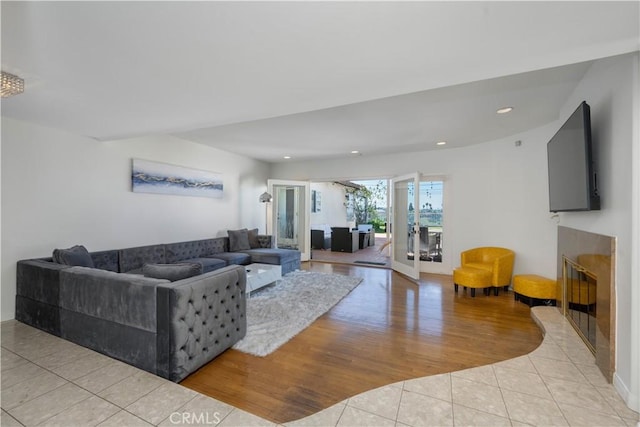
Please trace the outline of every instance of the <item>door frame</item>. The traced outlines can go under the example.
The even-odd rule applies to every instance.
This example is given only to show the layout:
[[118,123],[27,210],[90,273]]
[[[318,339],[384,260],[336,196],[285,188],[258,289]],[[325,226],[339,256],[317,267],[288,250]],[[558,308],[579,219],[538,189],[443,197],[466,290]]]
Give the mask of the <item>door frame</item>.
[[273,199],[271,207],[267,212],[267,219],[266,223],[269,227],[266,234],[272,234],[273,243],[277,242],[277,218],[276,211],[278,207],[277,199],[277,195],[273,187],[284,186],[301,187],[302,190],[300,196],[302,203],[298,212],[298,217],[302,224],[298,224],[298,233],[299,249],[301,253],[301,261],[309,261],[311,252],[310,231],[310,206],[311,202],[310,185],[310,181],[281,180],[277,179],[268,179],[267,184],[267,191],[272,195]]
[[[391,265],[393,270],[405,275],[415,280],[419,279],[420,270],[419,247],[419,223],[415,222],[411,225],[404,223],[408,217],[408,203],[411,195],[407,194],[406,203],[398,203],[397,199],[400,195],[396,193],[396,183],[403,181],[413,181],[414,191],[411,202],[414,207],[414,211],[419,205],[419,190],[420,174],[417,172],[394,177],[390,180],[391,184],[391,196],[390,200],[391,204],[392,219],[391,242]],[[407,232],[413,236],[413,252],[414,254],[413,265],[401,261],[395,256],[407,256],[408,242],[404,239],[400,240],[397,236],[398,232],[404,233]]]

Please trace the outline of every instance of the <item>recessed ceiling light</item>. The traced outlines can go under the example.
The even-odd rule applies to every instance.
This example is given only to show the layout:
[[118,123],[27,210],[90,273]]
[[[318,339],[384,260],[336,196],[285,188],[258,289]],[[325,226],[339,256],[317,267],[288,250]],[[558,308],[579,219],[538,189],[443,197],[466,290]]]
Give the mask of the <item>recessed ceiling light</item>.
[[291,157],[289,156],[285,156],[282,158],[287,159],[291,159]]
[[498,114],[503,114],[511,112],[513,109],[513,107],[504,107],[499,109],[495,112]]
[[351,154],[359,154],[359,151],[357,150],[353,150],[352,149]]
[[440,141],[435,144],[437,145],[442,146],[447,144],[447,142],[445,141]]

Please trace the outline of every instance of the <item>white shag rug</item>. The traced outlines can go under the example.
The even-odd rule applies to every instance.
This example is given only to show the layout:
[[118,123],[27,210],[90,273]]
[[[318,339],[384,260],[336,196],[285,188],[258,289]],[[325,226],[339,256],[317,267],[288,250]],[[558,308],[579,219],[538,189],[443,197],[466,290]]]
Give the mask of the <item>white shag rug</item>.
[[247,333],[245,337],[234,345],[234,349],[257,356],[267,356],[311,324],[315,320],[335,305],[361,282],[362,278],[333,274],[303,271],[297,270],[286,275],[279,283],[257,291],[247,299]]

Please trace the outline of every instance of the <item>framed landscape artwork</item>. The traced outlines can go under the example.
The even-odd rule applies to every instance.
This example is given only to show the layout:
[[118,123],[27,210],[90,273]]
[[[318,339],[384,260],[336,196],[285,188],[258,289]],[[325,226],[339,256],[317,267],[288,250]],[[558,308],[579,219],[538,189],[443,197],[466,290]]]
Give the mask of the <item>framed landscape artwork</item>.
[[162,163],[136,159],[132,159],[132,192],[164,194],[216,198],[223,198],[223,180],[221,174]]

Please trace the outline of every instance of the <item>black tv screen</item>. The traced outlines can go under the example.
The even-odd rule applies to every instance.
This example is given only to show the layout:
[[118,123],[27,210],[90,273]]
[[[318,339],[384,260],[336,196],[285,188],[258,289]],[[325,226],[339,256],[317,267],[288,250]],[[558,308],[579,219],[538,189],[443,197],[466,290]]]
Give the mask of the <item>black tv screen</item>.
[[597,178],[592,156],[592,148],[590,114],[590,107],[584,100],[547,144],[549,185],[549,208],[550,212],[600,210],[600,201],[597,188]]

